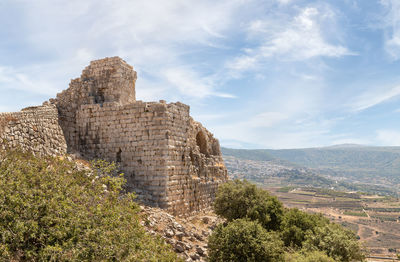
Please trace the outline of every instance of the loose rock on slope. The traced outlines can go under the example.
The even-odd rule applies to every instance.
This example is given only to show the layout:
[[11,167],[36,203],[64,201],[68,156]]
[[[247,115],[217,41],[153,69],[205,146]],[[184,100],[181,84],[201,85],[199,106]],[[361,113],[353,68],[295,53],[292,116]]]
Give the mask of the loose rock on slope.
[[188,217],[175,217],[169,214],[162,209],[145,206],[141,206],[142,210],[142,224],[150,234],[162,236],[161,237],[174,248],[175,252],[187,262],[194,261],[206,261],[207,253],[207,243],[208,237],[216,226],[218,224],[224,221],[209,210],[203,211]]

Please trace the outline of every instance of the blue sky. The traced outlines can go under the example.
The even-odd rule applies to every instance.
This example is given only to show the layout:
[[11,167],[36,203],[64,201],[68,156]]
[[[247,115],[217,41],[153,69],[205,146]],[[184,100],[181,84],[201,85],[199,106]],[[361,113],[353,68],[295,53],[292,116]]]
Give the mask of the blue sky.
[[137,98],[146,101],[166,100],[170,102],[180,101],[190,105],[192,115],[218,137],[223,146],[239,148],[291,148],[325,146],[346,143],[373,145],[400,145],[400,0],[327,0],[323,1],[299,0],[204,0],[200,1],[182,0],[78,0],[37,0],[33,1],[13,0],[0,0],[0,111],[15,111],[27,106],[40,104],[67,87],[70,79],[79,77],[82,70],[91,60],[118,55],[132,65],[138,73],[136,88]]

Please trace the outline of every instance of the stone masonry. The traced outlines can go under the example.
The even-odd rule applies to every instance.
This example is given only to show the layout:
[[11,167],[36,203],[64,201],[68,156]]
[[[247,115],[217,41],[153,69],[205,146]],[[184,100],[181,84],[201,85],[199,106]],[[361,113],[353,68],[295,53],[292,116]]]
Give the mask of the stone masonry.
[[138,193],[139,199],[148,204],[166,209],[175,214],[183,214],[200,210],[210,205],[213,200],[219,184],[227,180],[227,171],[223,162],[218,140],[200,124],[189,116],[190,107],[182,103],[150,102],[135,101],[135,83],[137,75],[131,66],[117,56],[90,62],[89,66],[84,69],[80,78],[72,80],[69,87],[41,107],[29,108],[16,113],[0,114],[0,138],[2,142],[2,148],[17,147],[43,155],[61,155],[67,153],[76,153],[87,159],[101,159],[118,162],[128,182],[128,188]]
[[67,147],[63,132],[59,124],[58,117],[58,111],[55,105],[50,105],[47,103],[42,106],[26,108],[19,112],[11,113],[0,113],[0,149],[19,148],[23,150],[27,150],[42,156],[49,155],[64,155],[67,151]]

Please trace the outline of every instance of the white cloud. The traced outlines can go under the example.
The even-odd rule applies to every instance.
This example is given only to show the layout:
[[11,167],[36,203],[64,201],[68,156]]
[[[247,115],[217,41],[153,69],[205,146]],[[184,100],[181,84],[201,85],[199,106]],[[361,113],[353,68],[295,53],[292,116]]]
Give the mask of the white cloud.
[[0,66],[0,90],[3,92],[10,92],[10,90],[17,90],[30,92],[34,91],[36,93],[44,95],[49,95],[57,93],[57,89],[52,86],[50,86],[48,82],[40,78],[41,77],[33,78],[27,74],[23,72],[18,71],[10,67]]
[[294,1],[295,0],[277,0],[278,2],[279,3],[285,5],[290,3]]
[[400,86],[396,86],[392,88],[381,89],[383,88],[378,88],[370,90],[362,94],[355,98],[355,100],[351,102],[349,106],[352,111],[361,111],[377,105],[385,102],[400,95]]
[[229,115],[225,114],[221,114],[216,113],[212,114],[194,114],[193,116],[195,120],[200,122],[204,123],[209,121],[220,120],[227,117]]
[[312,147],[326,145],[329,137],[326,129],[316,126],[312,128],[305,128],[294,124],[287,124],[277,123],[274,125],[262,127],[256,127],[246,126],[242,123],[235,123],[217,126],[214,126],[214,134],[218,137],[223,137],[222,144],[224,146],[234,146],[229,142],[233,141],[242,148],[248,145],[254,148],[255,146],[263,148],[271,148],[275,149],[290,148],[297,148]]
[[250,127],[269,127],[275,125],[276,125],[289,118],[289,116],[283,113],[279,112],[265,112],[254,116],[247,121],[243,123],[242,124],[242,125]]
[[165,78],[167,82],[177,89],[182,95],[192,97],[200,98],[204,98],[208,96],[216,96],[226,98],[232,98],[236,97],[230,94],[222,93],[215,91],[215,85],[213,79],[205,77],[201,77],[193,70],[186,68],[170,68],[163,71],[162,74]]
[[[41,43],[42,39],[64,39],[70,43],[90,44],[97,40],[107,38],[112,41],[105,43],[97,43],[96,46],[105,45],[116,48],[127,48],[126,40],[129,39],[131,44],[145,44],[149,42],[157,43],[163,42],[167,45],[173,43],[178,44],[187,42],[192,43],[204,43],[216,36],[223,36],[222,32],[231,23],[231,16],[240,1],[220,1],[216,3],[212,1],[185,1],[179,0],[161,1],[157,0],[139,1],[122,0],[108,1],[69,1],[57,2],[49,1],[27,2],[27,17],[31,23],[32,41],[38,44],[43,44],[48,47],[56,48],[50,43]],[[71,25],[80,25],[84,30],[72,30]],[[68,39],[74,32],[79,39]],[[37,36],[32,31],[39,31]],[[50,20],[54,23],[46,23]],[[63,31],[59,29],[67,29]]]
[[[9,49],[9,53],[25,52],[17,57],[30,56],[12,66],[4,62],[0,72],[0,91],[15,89],[37,94],[27,98],[38,104],[43,101],[42,97],[54,97],[56,92],[67,88],[69,79],[77,77],[90,60],[117,55],[122,57],[138,71],[137,98],[147,101],[163,99],[170,101],[183,100],[189,103],[198,115],[196,119],[218,125],[206,125],[211,130],[217,130],[219,138],[244,141],[251,145],[260,144],[266,147],[302,147],[327,143],[332,121],[324,121],[322,115],[327,103],[337,104],[334,97],[327,99],[323,74],[323,57],[335,58],[353,54],[339,36],[342,29],[335,24],[339,18],[331,6],[323,1],[313,4],[292,0],[230,0],[212,1],[176,0],[164,1],[160,0],[136,1],[127,0],[83,1],[78,0],[62,1],[41,0],[35,1],[16,1],[8,0],[6,5],[16,5],[20,13],[16,22],[21,26],[12,33],[19,36],[14,43],[22,43],[23,48]],[[376,101],[375,96],[358,100],[355,108],[362,108],[386,99]],[[243,70],[254,70],[256,79],[249,78],[232,81]],[[219,98],[234,98],[236,94],[240,99],[223,100]],[[3,111],[10,107],[2,104]],[[17,101],[23,105],[29,101]],[[269,72],[257,70],[261,67]]]
[[339,57],[347,55],[353,55],[355,54],[342,45],[331,43],[327,40],[323,30],[325,26],[333,26],[335,18],[334,12],[328,8],[321,9],[314,7],[307,7],[302,9],[291,21],[287,21],[282,18],[275,20],[268,19],[260,20],[255,20],[248,25],[248,32],[251,38],[255,38],[262,39],[260,45],[255,48],[246,50],[246,54],[237,57],[227,64],[227,67],[233,70],[247,70],[252,69],[265,60],[274,57],[280,60],[285,60],[294,61],[305,60],[316,57]]
[[400,2],[397,0],[381,0],[381,4],[386,8],[387,12],[383,20],[386,29],[385,44],[385,49],[392,59],[396,60],[400,59]]
[[178,89],[181,94],[188,96],[194,97],[203,98],[212,94],[213,85],[211,79],[201,79],[194,71],[181,68],[169,68],[162,72],[168,83],[169,83],[177,89]]
[[400,131],[392,130],[378,130],[377,133],[377,139],[382,145],[387,146],[400,146]]
[[234,61],[230,61],[227,66],[230,70],[231,69],[235,71],[250,70],[257,68],[258,60],[258,58],[254,56],[244,55],[243,56],[237,57],[232,60]]
[[[9,77],[13,78],[12,83],[19,83],[16,88],[28,88],[38,94],[55,94],[68,86],[68,80],[79,76],[81,71],[91,60],[108,56],[119,55],[138,70],[139,76],[137,92],[139,97],[143,97],[151,100],[159,97],[157,92],[148,92],[147,87],[155,88],[156,84],[165,85],[165,76],[170,81],[169,92],[165,92],[166,98],[179,97],[176,92],[199,100],[208,96],[233,97],[232,95],[216,90],[216,85],[209,81],[212,71],[205,74],[190,69],[191,63],[184,58],[191,53],[211,46],[215,48],[235,21],[235,13],[239,11],[243,0],[203,1],[188,1],[180,0],[162,1],[158,0],[138,1],[121,0],[109,1],[58,1],[42,0],[40,1],[28,1],[10,2],[10,5],[16,5],[23,14],[24,21],[20,21],[25,27],[23,32],[18,32],[26,43],[25,48],[38,54],[45,54],[39,63],[43,70],[38,72],[36,61],[30,61],[17,71],[21,75],[11,74],[3,75],[3,89],[7,79],[7,87],[11,86]],[[178,68],[186,68],[184,72],[169,72],[163,75],[168,69],[175,70]],[[165,90],[165,87],[158,87],[156,91]],[[66,82],[60,84],[60,78]],[[138,86],[143,83],[147,86]],[[195,84],[199,84],[196,89]]]
[[214,132],[217,137],[223,137],[222,144],[228,146],[241,144],[240,148],[249,147],[273,148],[277,149],[282,148],[293,148],[314,147],[324,145],[331,145],[332,140],[344,139],[346,137],[333,137],[330,129],[343,119],[335,118],[329,119],[322,117],[317,120],[318,116],[302,116],[302,114],[288,113],[270,111],[257,114],[247,120],[243,120],[240,116],[235,120],[223,123],[214,127]]

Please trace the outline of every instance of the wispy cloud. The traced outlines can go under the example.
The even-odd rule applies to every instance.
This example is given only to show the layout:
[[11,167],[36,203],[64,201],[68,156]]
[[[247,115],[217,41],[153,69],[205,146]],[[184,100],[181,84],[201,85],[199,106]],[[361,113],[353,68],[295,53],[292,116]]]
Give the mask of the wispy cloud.
[[385,42],[385,49],[392,59],[396,60],[400,59],[400,2],[397,0],[380,0],[381,4],[386,8],[386,14],[383,19],[384,25],[386,29]]
[[248,32],[250,37],[256,37],[262,39],[261,44],[255,48],[246,49],[244,54],[235,58],[235,59],[227,64],[227,67],[234,70],[251,70],[261,64],[267,59],[274,57],[279,60],[290,60],[292,61],[305,60],[316,57],[339,57],[347,55],[354,55],[354,52],[349,51],[346,47],[340,44],[330,43],[324,34],[323,26],[330,23],[334,23],[335,16],[334,12],[327,7],[320,9],[316,7],[307,7],[302,9],[290,22],[283,19],[277,21],[272,19],[256,20],[251,22],[248,27]]
[[197,121],[204,122],[209,121],[220,120],[229,116],[225,113],[226,114],[213,113],[215,114],[198,114],[194,115],[194,116]]
[[331,132],[332,127],[342,120],[341,118],[326,118],[319,116],[305,116],[301,114],[286,114],[279,112],[270,111],[256,114],[247,120],[240,120],[241,118],[229,122],[214,126],[215,134],[224,138],[221,142],[226,146],[237,145],[241,144],[241,148],[251,145],[257,145],[262,148],[297,148],[326,145],[331,145],[332,140],[343,140],[351,136],[334,136]]
[[56,94],[57,89],[49,85],[50,84],[39,77],[37,78],[32,78],[28,75],[23,72],[18,71],[10,67],[0,67],[0,90],[3,90],[3,92],[9,92],[12,90],[17,90],[31,92],[33,91],[39,94],[47,95]]
[[248,121],[241,123],[242,125],[252,127],[268,127],[279,124],[281,122],[288,119],[290,117],[289,116],[281,112],[265,112],[256,115],[248,120]]
[[292,2],[294,2],[294,0],[277,0],[278,2],[279,3],[284,5],[288,4]]
[[385,102],[400,95],[400,86],[395,86],[395,87],[383,89],[384,88],[376,88],[368,91],[362,94],[355,98],[356,99],[350,103],[349,107],[353,112],[362,111],[372,107]]
[[[24,1],[9,3],[25,13],[21,24],[26,25],[23,33],[16,34],[23,36],[27,44],[25,48],[45,55],[40,63],[53,65],[40,72],[40,80],[35,69],[37,65],[34,60],[22,67],[17,74],[3,73],[3,89],[7,79],[7,86],[11,86],[10,80],[16,88],[25,88],[38,94],[53,94],[67,87],[69,78],[78,77],[82,68],[91,60],[108,56],[120,55],[137,69],[142,79],[137,82],[148,85],[137,90],[154,87],[156,83],[163,85],[165,80],[182,95],[200,99],[210,96],[233,97],[233,95],[216,90],[216,85],[209,81],[211,72],[205,74],[190,70],[192,64],[184,57],[191,53],[205,48],[216,48],[220,39],[224,39],[225,31],[231,28],[234,16],[243,2],[239,0],[214,2],[210,0],[204,1],[183,1],[179,0],[163,1],[156,0],[140,1],[117,0],[113,1],[65,1],[57,2],[45,0],[36,2]],[[62,85],[53,79],[60,76],[61,67],[65,70],[62,78],[67,81]],[[175,92],[166,92],[167,98],[176,97]],[[151,97],[151,92],[144,91],[143,97]],[[175,68],[186,68],[184,73]],[[4,68],[10,67],[5,63]],[[75,69],[71,70],[73,64]]]
[[394,130],[389,130],[383,129],[385,130],[377,130],[377,139],[380,144],[387,146],[400,146],[400,131]]
[[230,94],[217,92],[214,81],[211,77],[200,77],[196,72],[196,71],[185,68],[170,68],[163,71],[162,74],[165,78],[167,82],[177,89],[182,95],[191,97],[204,98],[208,96],[216,96],[226,98],[235,98],[235,96]]
[[[245,146],[282,147],[300,147],[324,145],[358,140],[356,127],[350,127],[358,112],[375,106],[383,112],[388,102],[400,95],[400,87],[391,84],[384,89],[380,83],[397,83],[394,63],[381,58],[380,52],[384,50],[395,60],[400,58],[400,4],[395,0],[380,0],[372,4],[357,0],[334,1],[308,0],[168,0],[133,1],[129,0],[99,1],[4,0],[0,5],[0,45],[0,111],[38,104],[67,87],[71,78],[79,77],[82,69],[92,60],[108,56],[120,56],[138,71],[137,98],[147,101],[157,100],[180,101],[190,104],[195,118],[201,121],[223,141],[243,142]],[[384,30],[380,27],[371,28],[365,25],[372,13],[376,14],[380,2],[385,9]],[[376,37],[385,33],[384,47]],[[361,114],[371,123],[378,119]],[[389,113],[394,113],[391,105]]]

